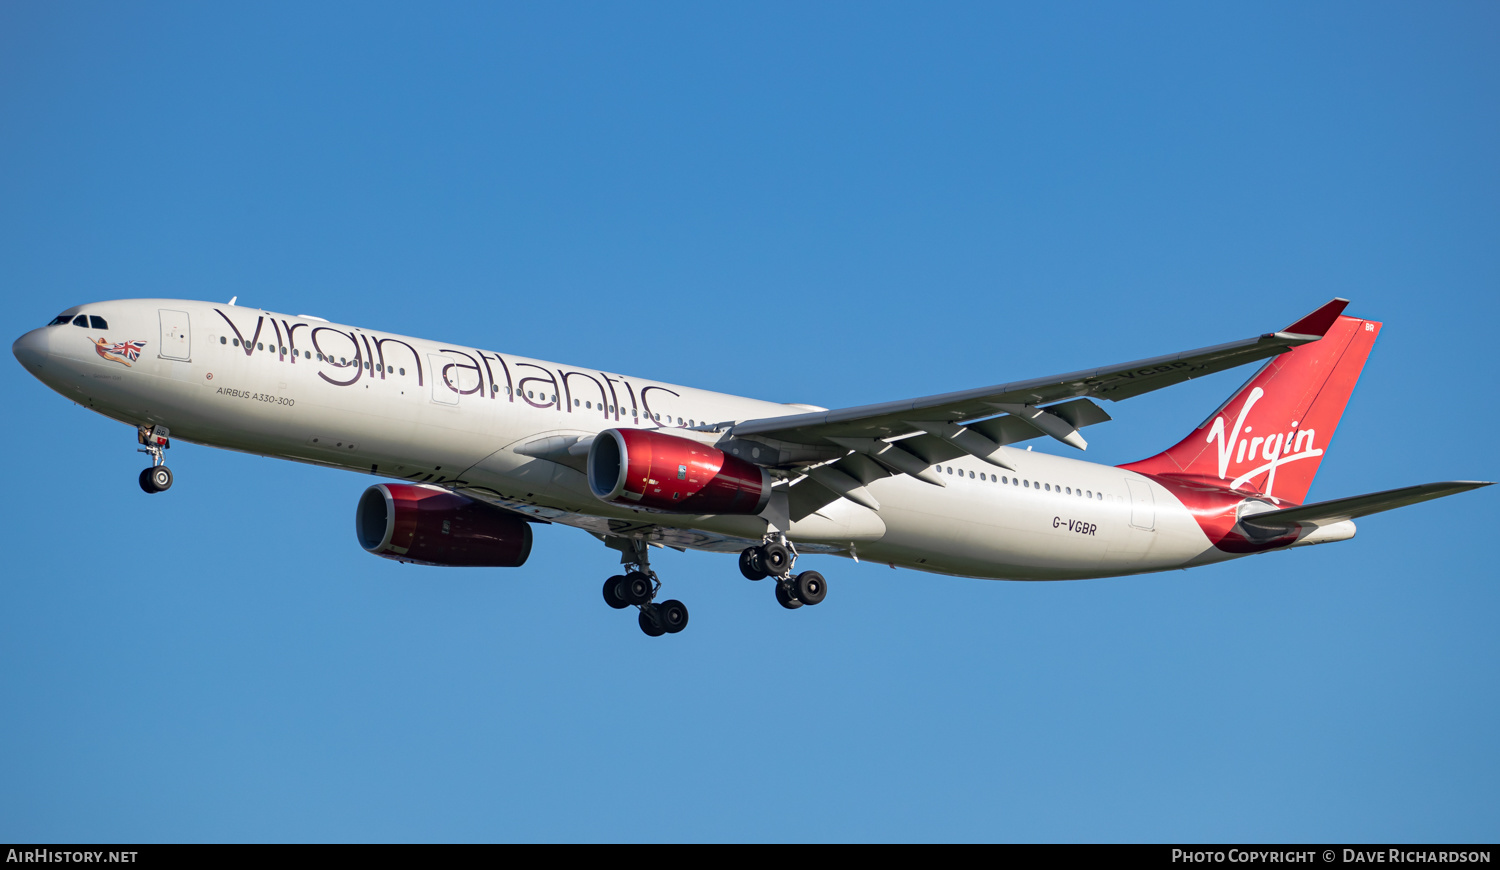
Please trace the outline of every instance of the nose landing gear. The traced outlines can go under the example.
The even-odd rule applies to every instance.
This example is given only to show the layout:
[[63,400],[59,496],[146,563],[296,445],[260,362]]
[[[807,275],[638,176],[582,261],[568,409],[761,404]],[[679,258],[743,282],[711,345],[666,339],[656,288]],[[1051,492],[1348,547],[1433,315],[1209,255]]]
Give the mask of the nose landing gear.
[[173,482],[172,472],[164,465],[164,451],[170,448],[169,431],[165,426],[158,425],[151,427],[138,427],[138,442],[144,446],[136,451],[148,454],[152,457],[152,465],[141,472],[138,478],[138,482],[142,490],[149,494],[163,492],[170,488]]

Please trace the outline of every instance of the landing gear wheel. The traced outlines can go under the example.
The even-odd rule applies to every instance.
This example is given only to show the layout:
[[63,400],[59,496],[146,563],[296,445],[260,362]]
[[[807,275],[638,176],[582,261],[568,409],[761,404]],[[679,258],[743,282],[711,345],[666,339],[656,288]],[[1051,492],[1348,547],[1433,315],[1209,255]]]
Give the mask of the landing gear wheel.
[[757,581],[765,578],[767,574],[761,567],[759,557],[759,547],[750,547],[741,552],[739,559],[739,568],[743,576],[752,581]]
[[775,586],[775,596],[777,601],[785,608],[789,610],[794,610],[803,606],[803,602],[793,597],[785,584],[777,583]]
[[682,631],[688,623],[688,611],[683,603],[672,598],[656,606],[658,620],[667,633],[676,633]]
[[666,633],[668,629],[659,624],[653,614],[647,609],[642,609],[638,618],[639,625],[643,633],[651,637],[659,637]]
[[780,576],[786,572],[792,562],[790,552],[786,546],[778,542],[770,542],[759,547],[759,567],[769,576]]
[[816,605],[823,601],[827,593],[827,585],[822,575],[814,571],[807,571],[799,574],[794,578],[793,585],[795,596],[803,603],[810,605]]
[[152,494],[165,491],[171,487],[173,480],[172,473],[165,465],[146,468],[142,471],[138,479],[140,485],[143,491]]
[[621,594],[621,584],[625,582],[625,577],[621,575],[615,575],[607,579],[604,584],[603,591],[604,600],[613,609],[623,609],[629,606]]
[[654,594],[654,585],[651,579],[647,574],[640,572],[631,572],[625,576],[619,588],[621,597],[627,605],[644,605],[650,602]]

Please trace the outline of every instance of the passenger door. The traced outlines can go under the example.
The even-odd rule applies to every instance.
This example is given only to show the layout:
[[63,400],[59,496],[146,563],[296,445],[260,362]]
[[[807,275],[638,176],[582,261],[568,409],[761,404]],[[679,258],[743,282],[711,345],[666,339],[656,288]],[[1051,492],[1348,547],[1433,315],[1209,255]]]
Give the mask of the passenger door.
[[1143,480],[1127,478],[1126,482],[1130,494],[1131,506],[1131,514],[1130,525],[1137,529],[1149,531],[1154,529],[1154,497],[1149,483]]
[[159,356],[164,359],[190,361],[190,330],[188,313],[169,309],[159,309],[160,335]]

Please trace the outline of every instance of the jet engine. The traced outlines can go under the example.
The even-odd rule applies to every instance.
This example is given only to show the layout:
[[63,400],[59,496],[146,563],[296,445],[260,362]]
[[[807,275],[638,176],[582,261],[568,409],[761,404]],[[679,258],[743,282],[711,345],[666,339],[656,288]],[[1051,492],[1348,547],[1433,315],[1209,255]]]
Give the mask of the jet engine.
[[610,429],[599,433],[590,447],[587,466],[590,489],[597,498],[612,504],[674,513],[755,515],[763,510],[770,499],[772,479],[765,469],[696,441],[656,431],[635,429]]
[[370,553],[398,561],[439,566],[494,567],[519,567],[527,560],[532,544],[532,532],[528,523],[503,509],[444,490],[408,484],[378,484],[367,489],[360,498],[356,513],[356,530],[360,545]]

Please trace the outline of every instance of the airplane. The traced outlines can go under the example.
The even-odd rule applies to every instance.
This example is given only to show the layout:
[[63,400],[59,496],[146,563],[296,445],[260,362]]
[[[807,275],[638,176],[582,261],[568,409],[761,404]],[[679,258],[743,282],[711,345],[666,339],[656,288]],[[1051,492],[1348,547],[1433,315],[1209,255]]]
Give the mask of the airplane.
[[[1342,314],[1349,300],[1334,299],[1284,329],[1210,347],[1059,375],[839,410],[764,401],[236,305],[169,299],[135,299],[76,305],[14,341],[13,353],[27,371],[65,398],[135,428],[139,450],[151,457],[138,482],[149,495],[168,491],[174,478],[164,459],[172,439],[387,477],[361,494],[355,509],[356,540],[370,553],[402,562],[436,566],[521,567],[530,555],[533,523],[557,523],[582,529],[619,553],[622,569],[603,583],[604,602],[616,609],[636,608],[640,630],[653,637],[680,632],[689,622],[685,604],[661,597],[662,582],[649,560],[653,546],[738,554],[742,576],[771,583],[779,605],[791,610],[824,602],[829,586],[820,572],[794,569],[800,555],[830,554],[938,574],[1029,581],[1099,578],[1201,566],[1254,554],[1351,539],[1356,518],[1489,485],[1486,481],[1438,482],[1308,504],[1303,502],[1382,324]],[[1014,446],[1042,436],[1085,450],[1082,429],[1111,419],[1095,400],[1120,401],[1212,373],[1263,360],[1256,374],[1176,445],[1141,461],[1110,467]]]

